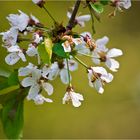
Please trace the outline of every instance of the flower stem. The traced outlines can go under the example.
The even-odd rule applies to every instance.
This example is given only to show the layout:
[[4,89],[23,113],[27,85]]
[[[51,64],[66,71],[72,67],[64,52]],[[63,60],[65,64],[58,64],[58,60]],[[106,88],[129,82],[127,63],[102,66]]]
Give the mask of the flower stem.
[[68,58],[66,58],[67,68],[68,74],[69,86],[71,86],[70,76],[70,72],[68,62]]
[[56,21],[50,13],[44,5],[43,8],[47,13],[54,22],[54,23],[58,23]]
[[75,60],[85,67],[87,70],[88,68],[88,67],[85,63],[75,56],[73,56]]
[[79,52],[77,53],[91,58],[99,59],[97,58],[99,57],[95,57],[91,55],[86,54]]
[[33,28],[42,30],[48,32],[49,32],[49,31],[48,27],[46,30],[45,28],[47,27],[43,28],[45,27],[41,27],[33,26]]

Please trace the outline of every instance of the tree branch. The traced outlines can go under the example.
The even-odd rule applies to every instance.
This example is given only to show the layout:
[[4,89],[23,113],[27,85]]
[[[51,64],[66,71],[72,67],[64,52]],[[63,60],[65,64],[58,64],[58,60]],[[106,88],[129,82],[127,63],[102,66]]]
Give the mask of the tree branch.
[[77,0],[75,4],[74,9],[72,13],[72,15],[70,19],[66,28],[67,30],[70,29],[70,30],[74,27],[75,23],[75,18],[80,5],[81,0]]

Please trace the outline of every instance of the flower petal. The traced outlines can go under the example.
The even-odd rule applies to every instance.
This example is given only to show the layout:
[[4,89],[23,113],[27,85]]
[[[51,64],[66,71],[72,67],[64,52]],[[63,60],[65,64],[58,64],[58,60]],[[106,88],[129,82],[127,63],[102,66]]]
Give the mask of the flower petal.
[[101,81],[97,79],[94,83],[95,88],[98,92],[98,93],[102,94],[104,91],[102,84],[102,82]]
[[43,95],[39,94],[37,96],[36,95],[34,99],[33,99],[35,103],[35,104],[40,105],[44,103],[44,101],[47,102],[52,103],[53,101],[51,99],[47,98],[46,99]]
[[113,57],[117,57],[122,55],[123,54],[122,50],[114,48],[110,50],[109,50],[107,54],[107,57],[111,57],[109,58]]
[[45,82],[47,83],[42,83],[42,85],[45,90],[48,94],[48,95],[52,95],[53,93],[53,86],[49,83]]
[[91,17],[90,15],[82,15],[84,16],[80,16],[76,17],[76,20],[79,22],[89,21]]
[[82,95],[78,93],[72,92],[70,93],[74,96],[73,97],[78,99],[79,100],[83,101],[84,100],[83,95]]
[[78,50],[78,53],[89,54],[90,52],[89,48],[85,46],[87,45],[84,43],[82,44],[76,45],[75,48],[77,52]]
[[92,68],[94,72],[104,75],[107,75],[107,72],[105,68],[101,67],[97,67],[99,66],[95,67],[90,67]]
[[62,45],[64,49],[65,52],[71,52],[71,47],[68,41],[64,41],[66,42],[62,43]]
[[78,63],[72,59],[68,60],[69,69],[70,71],[74,71],[78,69]]
[[114,72],[116,72],[119,67],[119,62],[113,59],[107,59],[107,61],[105,63],[108,68]]
[[35,85],[32,85],[29,91],[27,98],[29,100],[34,99],[38,94],[40,90],[40,86],[37,84],[33,84]]
[[105,45],[108,43],[109,39],[109,38],[105,36],[102,38],[97,40],[96,42],[97,48],[95,48],[99,51],[103,51],[104,52],[108,51],[108,50]]
[[37,49],[33,46],[31,46],[31,48],[30,46],[26,52],[27,55],[32,57],[33,56],[37,55],[38,54]]
[[24,63],[26,60],[26,58],[24,54],[22,53],[24,52],[19,52],[18,55],[22,60]]
[[14,52],[9,54],[8,54],[5,59],[6,63],[9,65],[13,65],[19,61],[20,59],[21,58],[17,55],[18,54]]
[[12,46],[7,49],[9,53],[10,52],[16,52],[20,51],[20,49],[18,45],[13,45],[15,46]]
[[81,101],[85,100],[84,99],[82,95],[78,93],[73,92],[69,93],[71,94],[72,102],[73,106],[75,107],[79,107],[81,104],[80,100]]
[[34,67],[32,63],[29,63],[28,66],[25,67],[21,67],[18,71],[18,75],[21,76],[26,76],[30,74],[31,74],[32,71]]
[[110,83],[113,79],[113,75],[109,73],[106,75],[102,75],[101,78],[103,80],[107,83]]
[[126,8],[124,9],[129,9],[131,6],[131,0],[124,0],[122,1],[118,1],[118,6],[121,7]]
[[45,102],[52,103],[54,101],[52,99],[48,98],[44,98]]
[[33,85],[35,81],[34,81],[32,77],[27,77],[23,79],[21,83],[22,86],[24,87],[28,87]]

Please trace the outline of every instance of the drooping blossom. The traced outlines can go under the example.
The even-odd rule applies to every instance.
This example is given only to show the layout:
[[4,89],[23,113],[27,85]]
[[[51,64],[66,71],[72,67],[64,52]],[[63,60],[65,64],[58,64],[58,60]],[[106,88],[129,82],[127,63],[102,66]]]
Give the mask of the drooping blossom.
[[65,104],[71,102],[73,103],[71,104],[75,107],[77,107],[81,106],[81,101],[83,101],[84,100],[83,95],[80,94],[75,92],[72,87],[68,87],[66,92],[63,98],[63,102],[62,100],[63,104]]
[[107,71],[102,67],[92,67],[88,69],[88,74],[89,86],[94,87],[98,92],[98,93],[102,94],[104,91],[103,85],[106,83],[110,83],[113,79],[113,75],[109,73],[107,73]]

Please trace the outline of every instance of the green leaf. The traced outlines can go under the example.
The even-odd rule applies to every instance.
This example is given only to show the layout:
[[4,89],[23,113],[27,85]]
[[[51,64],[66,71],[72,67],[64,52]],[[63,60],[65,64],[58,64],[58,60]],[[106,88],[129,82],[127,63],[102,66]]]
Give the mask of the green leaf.
[[51,63],[50,56],[46,50],[45,44],[43,43],[39,45],[38,48],[38,52],[41,58],[42,62],[46,64],[50,64]]
[[108,4],[110,0],[100,0],[100,3],[103,5],[108,5]]
[[103,11],[104,10],[102,5],[100,4],[95,4],[90,2],[90,4],[92,8],[96,13],[101,14]]
[[18,70],[14,70],[16,71],[12,72],[8,78],[8,85],[10,86],[14,85],[18,85],[19,83],[18,74]]
[[10,92],[20,88],[20,86],[19,85],[9,86],[8,84],[8,86],[0,90],[0,95],[6,94]]
[[4,81],[0,83],[0,92],[1,94],[1,90],[5,88],[9,87],[8,82],[8,80],[6,78]]
[[[10,95],[4,95],[10,98],[7,98],[3,104],[3,107],[1,113],[1,119],[3,126],[4,131],[8,139],[20,139],[22,135],[20,134],[22,134],[23,124],[23,101],[25,97],[25,94],[24,95],[22,90],[22,92],[16,91],[14,91],[17,93],[13,93],[15,92],[9,94]],[[25,90],[23,91],[25,92]]]
[[16,69],[15,71],[11,73],[9,77],[3,80],[3,82],[1,82],[0,87],[0,95],[9,93],[10,92],[19,88],[20,88],[18,76],[18,72]]
[[11,72],[8,70],[0,67],[0,76],[5,77],[9,77],[9,76]]
[[67,53],[65,53],[64,49],[61,43],[55,43],[52,50],[53,50],[53,54],[54,53],[60,57],[65,58],[69,58],[69,54]]

